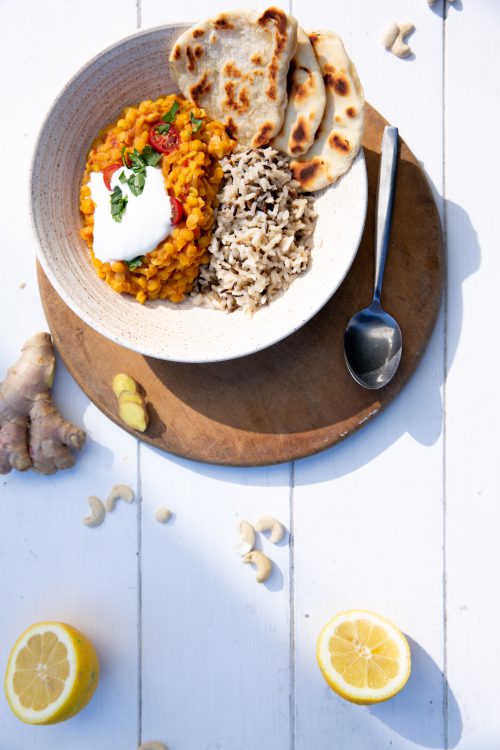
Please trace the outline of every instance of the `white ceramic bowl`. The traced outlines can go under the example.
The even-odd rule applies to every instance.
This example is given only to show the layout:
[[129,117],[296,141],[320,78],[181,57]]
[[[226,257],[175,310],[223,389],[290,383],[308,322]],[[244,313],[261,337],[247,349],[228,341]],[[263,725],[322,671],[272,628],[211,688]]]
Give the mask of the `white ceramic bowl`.
[[114,293],[94,272],[85,243],[80,238],[79,190],[87,154],[93,140],[103,126],[116,120],[125,106],[173,92],[176,86],[170,75],[167,59],[171,46],[186,26],[174,25],[147,30],[126,38],[95,57],[76,74],[54,103],[42,128],[33,159],[31,189],[32,220],[39,243],[39,260],[52,285],[66,303],[83,321],[108,338],[126,347],[156,358],[186,362],[212,362],[239,357],[261,350],[286,337],[307,322],[329,299],[343,280],[356,254],[364,225],[367,202],[367,179],[363,153],[359,154],[350,171],[336,184],[326,189],[318,197],[316,205],[318,214],[311,268],[295,280],[287,292],[249,318],[239,310],[231,314],[195,307],[189,301],[179,304],[157,301],[140,305],[131,297]]

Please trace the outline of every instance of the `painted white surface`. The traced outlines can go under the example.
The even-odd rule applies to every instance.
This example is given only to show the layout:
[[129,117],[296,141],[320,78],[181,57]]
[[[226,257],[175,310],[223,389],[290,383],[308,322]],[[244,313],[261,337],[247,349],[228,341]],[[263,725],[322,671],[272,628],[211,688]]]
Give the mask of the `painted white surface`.
[[[14,718],[0,695],[0,749],[25,750],[136,748],[140,739],[160,739],[172,750],[373,750],[423,747],[492,750],[500,745],[500,722],[495,708],[494,681],[500,667],[497,643],[499,553],[495,535],[499,526],[497,458],[499,404],[494,376],[499,360],[491,324],[481,327],[484,316],[494,320],[498,269],[498,154],[487,135],[477,133],[464,113],[464,101],[485,102],[494,117],[498,74],[495,44],[500,28],[499,5],[493,0],[455,0],[443,25],[441,0],[431,10],[424,0],[382,0],[366,3],[293,1],[293,11],[306,29],[328,27],[340,32],[358,68],[368,100],[394,124],[423,163],[432,182],[440,209],[445,195],[449,258],[447,304],[417,374],[387,411],[347,441],[321,455],[284,466],[253,470],[210,467],[175,459],[138,444],[90,405],[60,362],[54,398],[68,418],[86,427],[90,438],[74,470],[50,478],[11,474],[0,479],[0,584],[3,596],[0,618],[0,668],[19,630],[43,618],[69,620],[95,640],[102,661],[102,681],[93,703],[77,718],[54,728],[25,727]],[[41,119],[59,89],[84,61],[110,43],[141,26],[198,18],[234,3],[207,4],[197,0],[184,7],[155,0],[124,0],[119,4],[62,0],[39,2],[0,2],[0,34],[4,63],[2,79],[3,100],[17,103],[2,110],[3,175],[0,188],[3,223],[2,255],[14,278],[0,275],[1,373],[16,359],[21,342],[45,324],[36,288],[34,253],[26,201],[30,154]],[[405,691],[391,702],[374,708],[351,706],[329,692],[314,662],[315,637],[323,623],[338,609],[368,607],[395,621],[412,638],[413,674]],[[277,563],[269,584],[260,587],[232,549],[237,518],[257,519],[260,514],[274,514],[293,531],[292,546],[261,544]],[[115,482],[128,482],[142,497],[140,505],[120,504],[99,529],[87,529],[81,522],[89,493],[104,497]],[[418,28],[410,40],[416,58],[404,62],[385,52],[378,38],[389,20],[412,20]],[[167,504],[175,514],[165,526],[154,521],[154,510]],[[487,360],[493,373],[477,382],[477,363]],[[100,19],[88,34],[82,31],[92,15]]]

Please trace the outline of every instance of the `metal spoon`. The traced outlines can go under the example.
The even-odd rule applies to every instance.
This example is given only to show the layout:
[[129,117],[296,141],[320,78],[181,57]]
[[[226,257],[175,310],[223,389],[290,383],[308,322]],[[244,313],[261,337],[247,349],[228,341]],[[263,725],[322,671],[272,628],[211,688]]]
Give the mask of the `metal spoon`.
[[398,150],[398,129],[388,126],[384,129],[378,186],[376,217],[375,263],[375,287],[373,300],[370,306],[355,314],[347,325],[344,336],[344,350],[347,367],[355,380],[365,388],[376,389],[383,387],[393,378],[399,365],[402,352],[402,336],[400,328],[394,318],[384,311],[380,303],[381,290],[390,234],[395,179]]

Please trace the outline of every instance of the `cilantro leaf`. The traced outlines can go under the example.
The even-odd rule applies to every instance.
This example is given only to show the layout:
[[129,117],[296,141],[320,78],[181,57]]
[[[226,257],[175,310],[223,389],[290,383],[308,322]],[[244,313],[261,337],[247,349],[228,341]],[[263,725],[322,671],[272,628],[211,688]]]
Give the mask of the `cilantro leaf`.
[[131,165],[131,169],[136,173],[144,173],[146,165],[140,153],[134,148],[133,153],[129,154]]
[[171,107],[169,111],[164,114],[161,119],[166,123],[173,123],[175,119],[176,114],[179,109],[179,105],[178,102],[174,102]]
[[125,174],[126,173],[122,171],[119,176],[119,180],[121,183],[125,183],[127,182],[127,178]]
[[120,187],[116,185],[110,197],[111,211],[112,218],[117,222],[121,223],[123,216],[128,200],[128,196],[124,195]]
[[146,145],[141,154],[142,158],[148,166],[157,166],[162,157],[161,153],[155,151],[150,145]]
[[122,162],[125,167],[128,168],[127,156],[126,151],[126,146],[124,145],[121,151]]
[[127,263],[129,270],[134,270],[140,266],[142,264],[143,260],[143,256],[139,256],[130,261],[124,261]]
[[164,134],[168,133],[170,129],[170,124],[166,123],[168,124],[162,124],[160,125],[156,128],[155,129],[158,133],[163,135]]
[[197,119],[194,115],[192,111],[190,114],[190,119],[192,126],[192,131],[193,133],[199,131],[203,123],[202,119]]
[[141,194],[143,191],[145,184],[146,177],[144,172],[139,172],[133,174],[129,177],[127,181],[129,188],[133,195],[137,196]]

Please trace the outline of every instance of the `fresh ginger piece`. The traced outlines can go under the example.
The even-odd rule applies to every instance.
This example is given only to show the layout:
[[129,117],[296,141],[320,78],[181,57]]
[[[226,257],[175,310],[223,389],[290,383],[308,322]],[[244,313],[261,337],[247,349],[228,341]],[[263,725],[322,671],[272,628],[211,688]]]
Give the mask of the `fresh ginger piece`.
[[113,379],[112,384],[112,388],[117,398],[118,398],[123,391],[127,391],[133,393],[137,393],[137,385],[135,381],[131,377],[124,373],[118,373]]
[[118,399],[118,407],[119,415],[123,422],[133,429],[142,432],[146,430],[149,420],[144,401],[139,393],[136,381],[125,373],[119,373],[113,378],[112,385],[113,390]]
[[55,360],[50,333],[39,333],[26,341],[22,349],[22,355],[14,367],[10,368],[5,379],[0,385],[0,474],[8,474],[13,467],[22,472],[30,468],[42,474],[53,474],[59,469],[70,468],[76,460],[68,448],[81,449],[85,440],[85,432],[63,418],[52,403],[50,389],[54,378]]
[[119,406],[119,415],[123,422],[133,429],[143,433],[146,430],[149,422],[147,413],[143,405],[142,400],[138,394],[132,394],[126,391],[121,393],[118,400]]
[[135,392],[131,392],[127,390],[125,390],[120,393],[118,400],[119,404],[124,403],[134,403],[139,405],[143,405],[143,401],[141,395]]

